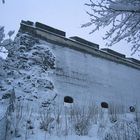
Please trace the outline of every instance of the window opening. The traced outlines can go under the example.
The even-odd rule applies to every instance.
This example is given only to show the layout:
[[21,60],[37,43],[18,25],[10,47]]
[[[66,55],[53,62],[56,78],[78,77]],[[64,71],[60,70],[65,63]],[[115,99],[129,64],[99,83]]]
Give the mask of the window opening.
[[65,96],[64,98],[64,102],[67,103],[73,103],[74,102],[73,98],[69,96]]

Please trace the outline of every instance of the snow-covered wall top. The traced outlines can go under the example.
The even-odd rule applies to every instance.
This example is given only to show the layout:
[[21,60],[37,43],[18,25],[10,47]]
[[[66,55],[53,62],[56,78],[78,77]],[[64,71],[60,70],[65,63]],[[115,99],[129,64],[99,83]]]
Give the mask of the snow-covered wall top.
[[70,96],[74,98],[74,101],[84,101],[89,99],[87,98],[93,99],[99,103],[104,101],[107,102],[122,103],[126,103],[130,106],[136,103],[140,97],[139,93],[140,89],[139,82],[140,84],[140,61],[130,58],[126,58],[125,55],[119,53],[109,49],[105,49],[99,50],[99,45],[93,43],[85,40],[78,37],[72,37],[69,39],[65,37],[65,32],[53,28],[40,23],[33,23],[29,21],[22,21],[21,26],[19,32],[28,34],[36,38],[42,39],[47,48],[50,48],[55,56],[55,60],[56,64],[54,73],[50,74],[50,77],[54,80],[54,85],[59,95],[63,97],[66,96]]

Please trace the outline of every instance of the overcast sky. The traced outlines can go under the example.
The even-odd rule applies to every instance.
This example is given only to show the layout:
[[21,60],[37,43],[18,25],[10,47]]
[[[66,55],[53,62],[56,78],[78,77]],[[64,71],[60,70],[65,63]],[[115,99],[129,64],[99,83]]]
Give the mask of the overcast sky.
[[[91,28],[82,28],[80,27],[82,24],[87,22],[89,18],[85,11],[89,9],[83,4],[90,1],[88,0],[6,0],[5,4],[0,3],[0,25],[4,25],[6,31],[10,30],[14,30],[17,32],[19,28],[21,19],[22,20],[30,20],[34,22],[38,21],[53,27],[57,28],[66,32],[66,36],[68,37],[77,35],[78,36],[88,40],[95,43],[99,44],[102,48],[106,47],[105,45],[105,41],[101,40],[105,32],[104,30],[97,32],[93,34],[89,35]],[[130,48],[128,44],[123,41],[122,42],[110,48],[127,55],[127,57],[130,57]],[[132,57],[138,58],[136,54],[135,56]]]

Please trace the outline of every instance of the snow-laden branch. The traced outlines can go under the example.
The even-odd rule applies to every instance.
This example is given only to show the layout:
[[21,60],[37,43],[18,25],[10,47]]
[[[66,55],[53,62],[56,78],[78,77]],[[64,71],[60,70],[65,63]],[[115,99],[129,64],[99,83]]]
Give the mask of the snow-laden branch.
[[111,46],[116,43],[117,43],[123,39],[128,40],[126,41],[132,44],[132,49],[133,53],[139,50],[140,46],[140,0],[94,0],[90,0],[90,3],[86,4],[88,3],[84,4],[89,7],[90,7],[91,11],[87,11],[87,13],[90,17],[90,21],[85,24],[82,25],[82,27],[94,26],[91,32],[89,33],[92,33],[101,28],[107,27],[108,28],[106,33],[104,39],[109,40],[110,38],[110,42],[107,45]]
[[7,53],[7,50],[5,48],[9,47],[9,46],[13,44],[11,43],[15,43],[11,40],[11,37],[14,33],[16,31],[9,31],[7,35],[10,37],[7,39],[5,39],[4,26],[0,26],[0,52],[3,53]]

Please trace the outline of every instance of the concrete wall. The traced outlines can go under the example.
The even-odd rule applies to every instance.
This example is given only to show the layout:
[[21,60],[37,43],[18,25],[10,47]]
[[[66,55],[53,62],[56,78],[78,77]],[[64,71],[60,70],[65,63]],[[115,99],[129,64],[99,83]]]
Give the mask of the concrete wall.
[[55,84],[55,88],[57,91],[61,96],[62,97],[67,95],[73,97],[76,102],[84,102],[90,99],[91,99],[99,103],[103,101],[110,102],[119,103],[123,104],[122,103],[130,105],[134,105],[140,98],[140,93],[139,95],[140,87],[140,71],[137,69],[115,62],[99,57],[86,53],[74,50],[69,48],[56,45],[48,45],[50,44],[46,45],[51,48],[53,53],[56,57],[56,68],[55,73],[50,75],[53,79]]

